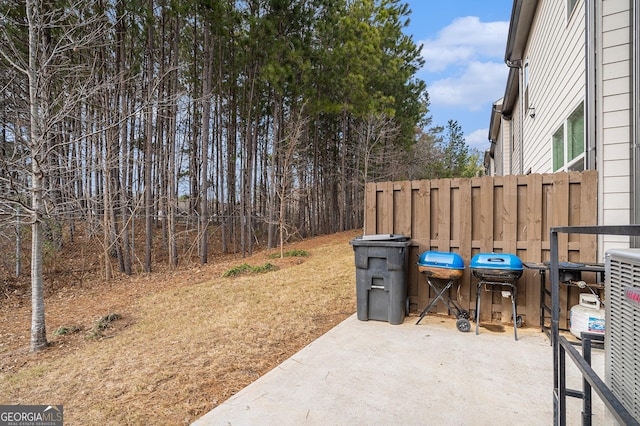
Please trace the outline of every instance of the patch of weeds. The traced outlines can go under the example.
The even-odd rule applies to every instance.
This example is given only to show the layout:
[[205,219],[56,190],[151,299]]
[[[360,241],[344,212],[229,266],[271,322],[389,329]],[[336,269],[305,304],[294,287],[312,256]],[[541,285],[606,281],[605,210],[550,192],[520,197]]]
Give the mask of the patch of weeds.
[[[305,250],[292,250],[283,253],[284,257],[308,257],[309,253]],[[280,253],[274,253],[269,256],[269,257],[274,259],[276,258],[280,258]]]
[[112,313],[107,315],[100,318],[89,331],[89,334],[88,338],[97,338],[101,336],[103,331],[108,328],[111,323],[122,318],[120,314],[116,313]]
[[251,270],[251,266],[249,264],[246,263],[239,265],[230,269],[221,276],[226,277],[231,277],[239,275],[245,273],[249,272]]
[[277,270],[276,266],[268,262],[261,266],[252,267],[251,272],[253,273],[263,273],[271,271]]
[[267,272],[277,270],[276,266],[268,262],[260,266],[252,266],[246,263],[240,265],[232,268],[225,272],[222,276],[225,277],[231,277],[246,273],[252,273],[254,274]]
[[53,335],[56,336],[60,336],[77,333],[77,332],[81,331],[81,328],[77,326],[62,326],[57,329],[53,331]]

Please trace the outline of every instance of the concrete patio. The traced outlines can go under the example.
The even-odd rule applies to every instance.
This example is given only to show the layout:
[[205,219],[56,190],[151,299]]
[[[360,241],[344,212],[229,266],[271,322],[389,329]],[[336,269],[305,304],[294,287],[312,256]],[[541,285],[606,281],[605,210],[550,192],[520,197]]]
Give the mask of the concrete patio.
[[[515,342],[512,327],[495,324],[481,325],[479,335],[474,335],[475,324],[469,334],[457,331],[454,319],[429,315],[417,326],[415,316],[408,317],[400,326],[377,321],[358,321],[355,314],[195,422],[195,426],[214,425],[457,425],[553,425],[553,366],[552,349],[546,335],[533,327],[517,329],[519,340]],[[568,402],[568,424],[580,424],[581,401],[570,398]],[[568,362],[568,385],[579,390],[581,381],[575,366]],[[594,424],[604,424],[603,403],[594,395]],[[603,377],[604,354],[602,350],[594,350],[594,369]]]

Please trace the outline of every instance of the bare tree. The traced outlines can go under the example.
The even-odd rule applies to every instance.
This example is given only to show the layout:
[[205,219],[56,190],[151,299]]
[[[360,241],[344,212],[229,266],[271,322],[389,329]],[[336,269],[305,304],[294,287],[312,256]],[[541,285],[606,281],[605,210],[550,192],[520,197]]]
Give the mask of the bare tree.
[[204,54],[202,76],[203,83],[202,88],[202,127],[201,132],[202,138],[201,142],[202,148],[201,152],[202,158],[201,167],[200,222],[201,233],[200,236],[200,260],[201,264],[206,264],[208,260],[208,235],[209,213],[208,205],[209,199],[208,195],[209,189],[208,180],[209,144],[211,117],[211,97],[212,77],[211,48],[211,36],[209,26],[205,22],[204,29],[204,45],[203,52]]
[[308,121],[307,117],[303,116],[303,107],[296,113],[292,113],[284,128],[285,136],[281,142],[279,155],[281,164],[277,191],[279,204],[278,225],[279,230],[280,254],[282,259],[284,255],[285,234],[288,233],[287,224],[286,208],[291,197],[291,187],[294,174],[292,169],[295,161],[295,155],[301,153],[300,144]]
[[[25,130],[14,128],[14,136],[25,148],[30,166],[30,176],[28,187],[31,201],[29,206],[23,206],[30,217],[31,233],[31,265],[32,317],[30,347],[31,352],[40,350],[47,346],[44,305],[43,270],[43,220],[49,213],[44,184],[45,179],[51,172],[50,157],[57,141],[64,141],[54,137],[61,125],[81,101],[89,96],[94,87],[89,82],[93,65],[90,55],[84,55],[85,51],[97,38],[103,27],[103,21],[90,10],[90,2],[80,1],[65,8],[55,8],[52,4],[38,0],[26,0],[25,6],[27,50],[21,47],[23,33],[8,30],[22,27],[22,22],[16,22],[6,15],[0,15],[3,42],[0,46],[0,55],[27,81],[28,93],[27,99],[28,109],[22,116],[27,118]],[[56,90],[62,86],[65,90]]]
[[[361,168],[362,172],[362,184],[364,189],[369,181],[371,162],[384,165],[381,168],[392,171],[393,167],[385,166],[385,152],[381,149],[386,141],[393,140],[399,134],[399,129],[393,118],[383,113],[371,113],[364,119],[359,127],[358,138],[359,151],[362,153],[361,157],[364,163]],[[363,209],[363,214],[366,215],[366,210],[367,209]],[[367,222],[365,215],[363,224]]]

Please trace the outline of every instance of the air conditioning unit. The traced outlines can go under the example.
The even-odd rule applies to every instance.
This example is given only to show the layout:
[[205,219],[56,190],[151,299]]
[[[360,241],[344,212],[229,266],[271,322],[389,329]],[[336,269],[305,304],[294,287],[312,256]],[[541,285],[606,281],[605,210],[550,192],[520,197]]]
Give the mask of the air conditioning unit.
[[635,418],[640,422],[640,249],[611,249],[606,252],[605,261],[606,289],[605,294],[606,322],[605,347],[605,381],[614,394]]

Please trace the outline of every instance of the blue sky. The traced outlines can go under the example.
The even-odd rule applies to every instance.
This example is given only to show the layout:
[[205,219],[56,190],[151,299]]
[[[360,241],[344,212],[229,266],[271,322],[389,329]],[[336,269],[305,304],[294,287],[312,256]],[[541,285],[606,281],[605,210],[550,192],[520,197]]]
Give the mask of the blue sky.
[[405,0],[411,10],[410,23],[404,32],[412,35],[415,43],[424,45],[422,53],[426,63],[416,76],[426,82],[431,101],[430,112],[436,125],[446,125],[449,119],[457,121],[462,128],[468,146],[484,151],[489,147],[488,130],[492,103],[503,96],[508,72],[504,59],[507,35],[513,0]]

